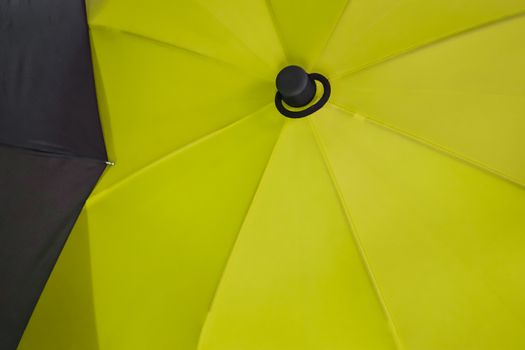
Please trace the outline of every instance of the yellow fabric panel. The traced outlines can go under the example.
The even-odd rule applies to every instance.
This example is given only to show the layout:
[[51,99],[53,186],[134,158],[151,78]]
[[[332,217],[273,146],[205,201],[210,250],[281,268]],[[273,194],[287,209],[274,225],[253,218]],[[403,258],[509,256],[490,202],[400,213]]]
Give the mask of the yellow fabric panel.
[[95,319],[92,289],[92,279],[90,258],[89,229],[87,223],[87,211],[85,208],[77,221],[41,296],[17,350],[99,350]]
[[[77,224],[39,302],[21,344],[20,350],[325,350],[525,350],[525,145],[525,45],[524,0],[187,0],[87,0],[98,100],[109,158],[117,164],[108,168]],[[287,64],[299,64],[307,70],[329,74],[333,92],[329,104],[312,116],[298,120],[285,119],[273,106],[276,73]]]
[[237,34],[221,23],[216,16],[200,4],[198,0],[171,1],[163,0],[97,0],[98,4],[90,6],[88,16],[90,28],[107,27],[141,36],[202,55],[211,57],[241,67],[245,71],[258,76],[271,77],[273,72],[270,66],[255,55],[253,51],[237,38]]
[[415,0],[351,0],[319,62],[319,68],[334,77],[357,70],[361,68],[442,39],[461,32],[512,16],[525,11],[525,2],[521,0],[427,0],[423,2]]
[[329,112],[315,119],[315,124],[354,222],[355,232],[359,238],[379,288],[406,350],[525,349],[524,319],[525,311],[525,234],[525,190],[511,183],[401,136],[361,118],[355,118],[332,108]]
[[393,127],[420,138],[502,175],[525,186],[525,68],[525,45],[520,44],[525,36],[525,16],[516,18],[480,29],[385,63],[335,82],[332,101],[351,110],[355,110]]
[[335,28],[339,19],[347,6],[348,0],[334,0],[326,1],[304,0],[267,0],[274,19],[275,25],[286,52],[289,64],[294,64],[302,66],[309,71],[312,65],[317,59],[324,49],[331,34]]
[[93,199],[88,204],[95,307],[100,345],[104,349],[195,349],[197,338],[225,261],[266,164],[283,121],[272,108],[266,108],[235,125],[190,146],[149,167],[107,193]]
[[102,109],[102,121],[109,157],[118,164],[105,174],[96,190],[102,190],[168,153],[204,135],[239,119],[272,101],[274,93],[272,83],[254,79],[226,65],[204,57],[137,37],[102,28],[94,28],[91,32],[96,58],[96,66],[98,77],[99,99],[105,105]]
[[352,236],[351,230],[307,119],[288,121],[283,130],[246,218],[220,284],[201,338],[199,350],[268,350],[349,349],[386,350],[395,348],[386,317],[377,298]]
[[252,0],[248,1],[228,0],[197,0],[202,6],[206,8],[248,48],[260,59],[268,64],[272,71],[267,78],[272,81],[281,68],[286,65],[286,60],[283,49],[274,25],[272,21],[272,14],[267,4],[267,0]]
[[[94,310],[99,345],[100,349],[124,350],[141,349],[169,349],[194,350],[206,314],[225,262],[279,133],[283,120],[269,105],[263,110],[240,121],[236,124],[191,145],[150,166],[109,191],[91,198],[87,204],[87,223],[90,241]],[[74,342],[75,333],[59,335],[66,338],[60,344],[49,338],[38,338],[39,349],[67,350],[93,350],[89,345],[73,347],[65,346]],[[63,314],[50,309],[53,305],[37,308],[31,328],[47,327],[40,322],[65,323]],[[62,279],[52,279],[45,291],[51,294],[60,293]],[[72,304],[83,302],[84,295],[68,295]],[[74,260],[63,258],[59,266],[73,264]],[[67,274],[76,274],[75,266],[67,266]],[[41,301],[57,300],[56,295]]]

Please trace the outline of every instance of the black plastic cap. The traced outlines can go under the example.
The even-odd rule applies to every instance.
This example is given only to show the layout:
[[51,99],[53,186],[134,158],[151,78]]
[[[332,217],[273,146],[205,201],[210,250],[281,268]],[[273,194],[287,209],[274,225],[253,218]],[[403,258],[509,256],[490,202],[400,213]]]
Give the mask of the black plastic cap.
[[284,102],[290,106],[295,107],[300,107],[305,106],[313,100],[316,92],[316,84],[311,78],[300,66],[291,65],[282,69],[277,76],[276,81],[276,85],[277,89],[281,95]]

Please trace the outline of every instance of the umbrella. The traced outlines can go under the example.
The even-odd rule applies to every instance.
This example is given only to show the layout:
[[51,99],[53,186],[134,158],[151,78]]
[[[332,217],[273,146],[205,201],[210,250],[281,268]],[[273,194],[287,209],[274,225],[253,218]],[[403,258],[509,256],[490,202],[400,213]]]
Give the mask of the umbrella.
[[[74,31],[84,13],[79,1],[56,1],[46,11],[58,11],[56,18],[77,18],[57,32],[68,34],[60,41],[69,55],[56,68],[71,67],[56,83],[89,102],[61,113],[78,117],[72,137],[54,138],[60,147],[43,148],[26,129],[18,143],[5,140],[14,159],[4,156],[3,163],[38,166],[38,160],[47,159],[52,178],[41,183],[42,193],[64,192],[60,197],[32,203],[34,213],[61,211],[63,226],[45,231],[59,243],[47,250],[51,266],[74,219],[108,158],[115,166],[108,166],[82,210],[25,330],[18,349],[382,349],[525,349],[525,139],[520,135],[525,129],[525,3],[521,0],[431,0],[423,2],[410,0],[252,1],[220,0],[165,1],[111,0],[86,3],[97,103],[90,102],[91,75],[71,68],[90,66],[85,27]],[[13,187],[29,201],[34,191],[24,183]],[[11,172],[9,183],[36,181],[36,175],[25,178]],[[40,293],[41,283],[25,287],[34,299]],[[99,139],[97,105],[108,155]],[[71,135],[62,122],[51,135]],[[42,260],[27,253],[30,271]],[[38,12],[42,29],[50,22],[44,11]],[[23,212],[12,226],[20,227],[28,219]],[[68,165],[77,171],[68,180]],[[84,81],[83,90],[72,83]]]

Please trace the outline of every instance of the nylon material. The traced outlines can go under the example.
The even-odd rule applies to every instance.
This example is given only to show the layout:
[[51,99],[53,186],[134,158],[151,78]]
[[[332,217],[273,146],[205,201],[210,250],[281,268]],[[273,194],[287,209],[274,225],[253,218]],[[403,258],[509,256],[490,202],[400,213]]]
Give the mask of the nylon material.
[[0,348],[8,350],[16,348],[42,290],[83,205],[105,167],[106,154],[98,114],[84,5],[83,1],[52,0],[47,2],[29,1],[9,1],[0,3],[0,117],[0,220]]
[[106,165],[77,159],[58,158],[47,155],[29,154],[25,151],[12,148],[0,147],[0,162],[9,165],[1,168],[0,175],[1,200],[0,205],[0,279],[1,283],[0,294],[0,343],[3,349],[15,349],[20,339],[41,292],[82,206]]
[[315,119],[315,124],[323,140],[337,180],[350,211],[363,249],[404,346],[408,349],[490,349],[522,347],[525,342],[522,331],[523,297],[525,286],[521,277],[525,268],[523,235],[525,202],[525,191],[511,184],[366,121],[357,119],[332,108],[324,117]]
[[419,2],[411,0],[392,1],[384,0],[353,0],[349,5],[320,60],[317,69],[324,69],[331,77],[340,77],[345,74],[353,72],[386,59],[402,54],[408,50],[412,50],[460,33],[521,13],[525,12],[525,4],[520,0],[501,1],[497,0],[485,0],[480,3],[476,3],[468,0],[433,0],[425,2],[425,6],[421,6]]
[[123,185],[127,182],[149,170],[151,168],[153,168],[167,160],[189,150],[193,147],[198,146],[199,144],[217,136],[221,133],[225,132],[231,128],[235,128],[240,124],[244,123],[246,119],[257,117],[262,112],[270,108],[267,105],[254,113],[244,117],[220,129],[211,132],[175,150],[152,162],[139,170],[106,188],[98,191],[95,189],[94,193],[90,196],[88,204],[93,204],[102,197],[110,193],[116,188]]
[[[385,0],[319,1],[205,0],[185,1],[92,0],[88,2],[99,103],[109,154],[118,164],[108,169],[96,196],[91,198],[71,241],[51,278],[22,341],[21,350],[123,350],[146,349],[223,350],[316,349],[492,350],[525,348],[523,333],[524,295],[523,189],[488,173],[487,169],[519,185],[522,168],[523,63],[522,29],[519,16],[525,9],[523,0],[443,1]],[[287,120],[267,104],[273,102],[275,74],[291,63],[328,76],[333,90],[331,99],[341,110],[326,106],[308,120]],[[327,168],[308,123],[313,122],[333,171]],[[344,203],[353,218],[351,228],[340,202]],[[333,187],[337,182],[341,201]]]
[[370,122],[380,127],[416,142],[437,152],[443,153],[445,155],[466,163],[467,165],[478,168],[482,171],[500,178],[502,180],[507,181],[519,187],[524,187],[522,184],[495,169],[493,169],[484,164],[478,162],[473,159],[468,158],[449,149],[444,148],[439,145],[420,138],[416,136],[374,119],[370,116],[366,116],[361,113],[356,112],[355,109],[351,110],[345,107],[344,108],[333,103],[330,105],[337,109],[338,109],[342,112],[347,114],[358,120]]
[[284,56],[286,62],[284,63],[283,63],[282,67],[285,67],[287,65],[285,63],[289,61],[289,55],[286,50],[286,48],[284,44],[283,34],[278,25],[276,15],[271,2],[270,0],[265,0],[266,7],[270,16],[272,26],[276,34],[281,48],[282,48]]
[[[335,0],[322,2],[318,1],[309,1],[291,0],[283,1],[267,0],[275,15],[275,25],[280,33],[284,49],[287,53],[288,63],[298,65],[309,69],[323,49],[338,19],[345,8],[348,0]],[[319,71],[316,66],[308,71]]]
[[522,83],[525,78],[522,62],[525,58],[525,51],[522,46],[515,45],[512,39],[525,35],[525,17],[521,16],[486,27],[378,66],[374,68],[334,82],[334,92],[332,100],[338,105],[359,111],[382,123],[386,124],[453,153],[464,159],[472,159],[474,163],[479,164],[522,186],[525,186],[525,163],[522,151],[525,147],[522,135],[525,130],[523,115],[525,115],[525,90]]
[[280,138],[280,136],[284,127],[284,123],[283,123],[269,156],[265,167],[259,179],[256,187],[252,197],[243,218],[239,231],[236,236],[229,254],[218,279],[218,281],[209,304],[206,317],[201,327],[199,334],[197,345],[197,349],[200,349],[202,345],[204,332],[206,331],[208,320],[210,313],[216,302],[218,292],[227,269],[229,264],[231,263],[233,252],[239,240],[240,232],[242,232],[244,225],[245,227],[246,220],[251,210],[265,174],[271,161]]
[[352,347],[367,349],[396,349],[384,315],[374,293],[353,241],[351,232],[307,119],[287,121],[245,220],[222,279],[202,334],[199,350],[216,349],[241,349],[253,346],[260,349],[345,349]]
[[323,141],[315,125],[316,118],[312,118],[310,124],[324,161],[326,168],[330,175],[331,180],[345,214],[347,220],[352,234],[352,238],[360,257],[369,279],[383,311],[387,319],[396,345],[396,349],[404,349],[394,322],[382,295],[380,288],[372,271],[367,257],[362,245],[356,232],[356,227],[353,221],[349,208],[335,174],[333,167],[329,158]]
[[[95,350],[99,349],[96,325],[96,318],[94,312],[93,285],[90,254],[88,215],[88,211],[84,208],[75,225],[67,241],[65,246],[40,298],[22,339],[17,349],[43,349],[49,344],[51,349],[84,349]],[[50,314],[55,315],[51,323],[46,317]],[[58,336],[61,334],[67,334],[67,336]],[[39,327],[42,322],[45,326]],[[35,337],[38,341],[34,341]]]
[[471,33],[496,24],[518,18],[524,15],[523,11],[513,14],[482,23],[478,25],[454,32],[449,33],[445,36],[437,37],[427,42],[413,45],[370,62],[362,65],[353,69],[343,71],[333,74],[333,79],[340,79],[362,71],[370,69],[376,66],[405,55],[408,55],[435,45],[439,45],[449,40],[452,40],[459,36],[467,35]]
[[28,148],[72,154],[105,160],[105,150],[99,124],[88,38],[83,1],[54,0],[45,4],[38,2],[25,3],[11,2],[0,4],[0,45],[4,48],[0,55],[0,142]]
[[[87,204],[87,219],[91,264],[95,321],[100,349],[161,348],[195,348],[203,322],[225,262],[284,120],[273,108],[266,108],[235,125],[157,163],[113,189],[107,194]],[[53,315],[53,322],[62,323],[65,311],[47,314],[44,306],[41,315],[35,323],[26,344],[27,348],[54,349],[53,337],[63,337],[60,343],[71,347],[75,340],[54,327],[44,342],[40,334],[47,329],[48,316]],[[84,300],[82,295],[72,297],[74,306]],[[133,304],[133,313],[142,317],[129,317],[129,306]],[[74,334],[78,334],[80,325],[72,325]],[[71,264],[71,259],[60,264]]]
[[[260,76],[273,76],[273,70],[261,60],[244,44],[225,26],[218,21],[216,16],[194,0],[176,3],[162,0],[152,0],[147,3],[139,0],[109,0],[89,17],[89,25],[95,27],[99,25],[138,34],[144,37],[174,45],[231,63],[249,72],[255,72]],[[191,16],[186,15],[191,12]]]
[[[165,45],[160,45],[149,40],[112,31],[95,28],[91,33],[94,40],[94,49],[97,56],[96,62],[106,98],[102,122],[105,132],[111,136],[111,141],[108,146],[112,158],[118,165],[106,174],[97,188],[97,193],[109,187],[150,163],[206,134],[221,128],[252,113],[271,101],[274,93],[270,83],[257,80],[240,72],[233,67]],[[199,91],[190,88],[196,80],[201,87]],[[207,100],[206,104],[194,103],[195,99]],[[143,86],[156,86],[156,89],[144,89]]]

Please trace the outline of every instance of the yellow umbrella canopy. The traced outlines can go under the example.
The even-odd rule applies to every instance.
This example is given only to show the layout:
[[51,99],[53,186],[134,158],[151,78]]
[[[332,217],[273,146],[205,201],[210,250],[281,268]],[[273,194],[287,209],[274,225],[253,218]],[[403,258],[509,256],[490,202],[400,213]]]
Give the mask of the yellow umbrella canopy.
[[[186,0],[101,0],[87,3],[99,107],[109,156],[115,163],[105,173],[85,207],[45,289],[19,346],[19,350],[98,350],[141,349],[226,350],[358,349],[363,350],[524,349],[525,343],[525,1],[521,0],[328,0]],[[328,77],[333,91],[328,103],[313,115],[298,119],[285,118],[274,107],[275,77],[283,67],[293,64]]]

